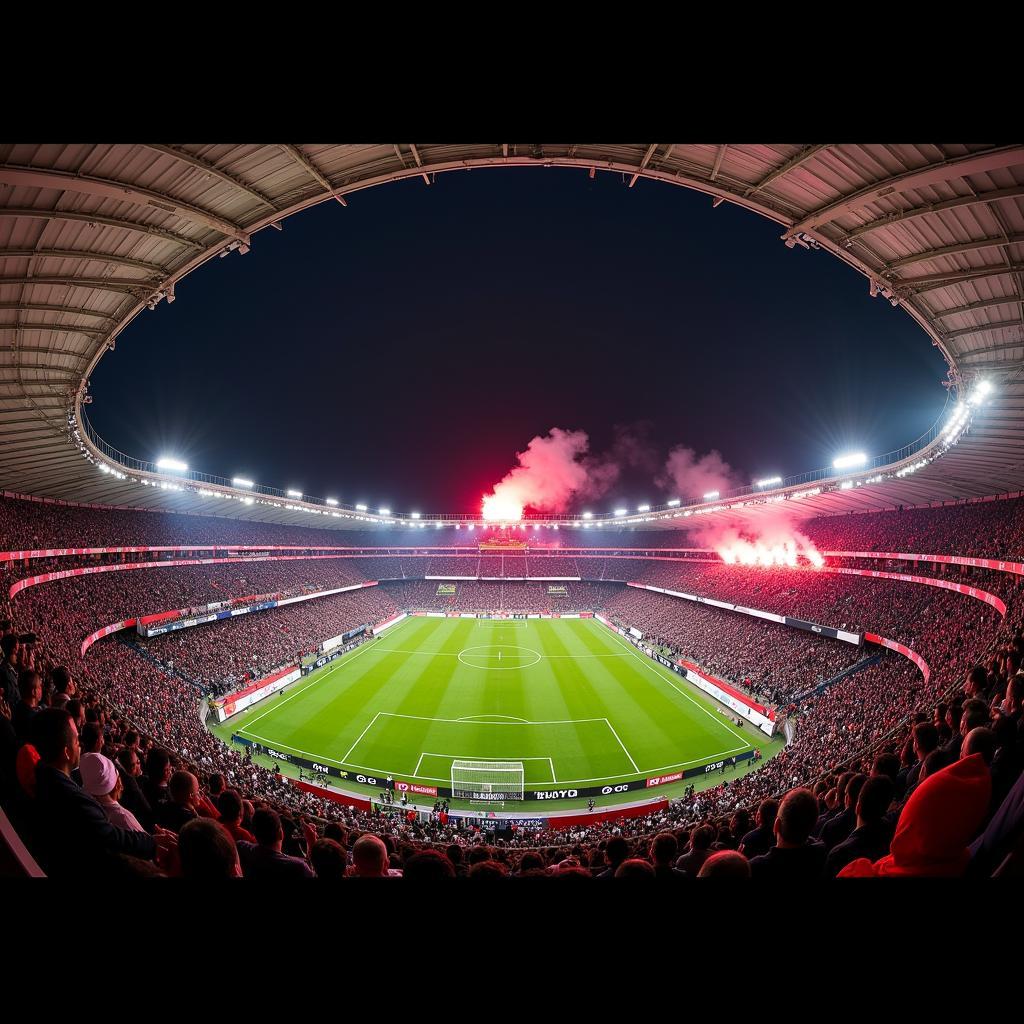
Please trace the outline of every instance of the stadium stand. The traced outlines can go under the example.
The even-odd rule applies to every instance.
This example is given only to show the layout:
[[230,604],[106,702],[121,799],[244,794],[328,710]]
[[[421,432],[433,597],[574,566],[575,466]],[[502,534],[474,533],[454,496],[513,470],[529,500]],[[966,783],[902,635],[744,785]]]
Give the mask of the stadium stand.
[[[786,710],[795,726],[794,742],[764,764],[645,816],[581,822],[566,828],[522,828],[495,842],[483,831],[463,828],[440,806],[428,821],[410,820],[400,807],[384,814],[359,811],[303,790],[215,739],[198,717],[201,689],[255,662],[259,669],[285,662],[346,627],[385,617],[404,606],[442,607],[434,580],[387,584],[172,634],[133,648],[110,636],[80,655],[84,635],[126,616],[260,593],[308,591],[363,578],[385,559],[268,561],[93,574],[27,587],[4,609],[0,717],[0,791],[4,811],[45,871],[61,877],[212,876],[228,861],[228,874],[364,874],[437,873],[459,877],[623,876],[641,870],[678,878],[749,869],[754,878],[1020,873],[1024,769],[1024,635],[1017,577],[970,574],[1007,600],[1006,617],[972,597],[899,582],[804,571],[657,562],[634,558],[619,560],[631,573],[603,573],[857,630],[871,629],[919,651],[933,668],[928,680],[896,653],[801,700],[796,693],[849,662],[819,637],[623,585],[567,584],[568,605],[595,607],[730,679]],[[5,548],[216,543],[324,544],[319,531],[124,510],[87,509],[3,500],[0,509]],[[1024,556],[1024,521],[1019,500],[816,520],[804,529],[823,550],[928,552],[1011,558]],[[531,609],[552,601],[542,583],[459,583],[452,607],[497,607]],[[35,562],[8,567],[6,584],[38,571]],[[403,576],[423,576],[422,560],[402,555]],[[141,655],[138,648],[174,667],[172,671]],[[490,569],[503,556],[482,557]]]

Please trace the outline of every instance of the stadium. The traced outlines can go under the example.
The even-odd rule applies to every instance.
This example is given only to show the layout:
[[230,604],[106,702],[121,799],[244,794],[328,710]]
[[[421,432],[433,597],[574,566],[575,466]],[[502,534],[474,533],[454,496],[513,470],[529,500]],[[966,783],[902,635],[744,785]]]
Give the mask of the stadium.
[[[1024,866],[1024,145],[1,145],[0,564],[3,574],[0,776],[0,872],[11,877],[677,878],[1020,877]],[[628,430],[599,454],[580,430],[523,426],[510,399],[565,381],[522,344],[511,372],[507,345],[472,352],[472,388],[524,432],[514,457],[481,485],[481,499],[438,512],[357,498],[362,480],[322,496],[232,465],[202,464],[181,449],[148,451],[137,423],[106,441],[95,423],[122,401],[97,383],[151,320],[218,273],[247,275],[253,252],[317,212],[402,202],[466,171],[526,168],[668,196],[680,192],[769,229],[773,246],[824,261],[884,320],[911,317],[912,344],[944,367],[927,428],[886,451],[836,447],[826,466],[738,473],[719,455],[677,446],[657,467]],[[428,459],[432,431],[487,432],[444,404],[436,417],[401,412],[405,393],[343,351],[314,373],[335,379],[333,445],[309,456],[357,474],[396,421],[405,438],[402,458],[373,457],[382,478],[398,481]],[[226,428],[235,367],[203,380],[211,434]],[[301,396],[271,394],[269,418],[295,421],[283,465],[302,456]],[[744,385],[724,383],[721,416],[705,427],[727,434]],[[606,384],[615,398],[642,385],[612,362]],[[244,338],[223,345],[234,363],[263,358]],[[890,357],[867,340],[852,377]],[[372,419],[346,414],[356,390],[373,395]],[[150,376],[175,372],[170,347],[155,353]],[[660,500],[622,493],[645,472]],[[871,410],[902,430],[904,409]],[[408,391],[440,387],[409,372]],[[207,307],[230,322],[231,299]],[[774,419],[753,401],[765,435]]]

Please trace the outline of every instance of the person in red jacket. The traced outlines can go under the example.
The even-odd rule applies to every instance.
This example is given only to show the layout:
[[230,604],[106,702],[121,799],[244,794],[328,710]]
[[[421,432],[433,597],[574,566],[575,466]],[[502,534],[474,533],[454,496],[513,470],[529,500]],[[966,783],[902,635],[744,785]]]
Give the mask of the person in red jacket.
[[901,813],[889,855],[873,863],[866,858],[859,858],[844,867],[837,877],[961,877],[965,872],[971,856],[967,847],[985,820],[991,797],[992,784],[989,770],[982,753],[967,756],[924,780],[915,790]]

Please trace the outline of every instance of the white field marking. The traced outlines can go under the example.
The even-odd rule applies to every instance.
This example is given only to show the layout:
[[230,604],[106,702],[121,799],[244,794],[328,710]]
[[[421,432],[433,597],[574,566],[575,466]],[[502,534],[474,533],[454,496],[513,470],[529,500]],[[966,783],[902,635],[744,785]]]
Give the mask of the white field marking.
[[[475,722],[479,719],[484,718],[497,718],[506,719],[515,722],[525,724],[531,724],[526,720],[512,716],[493,714],[480,714],[482,715],[468,716],[455,720],[459,722]],[[480,724],[487,724],[485,723],[477,723]]]
[[[379,648],[381,653],[401,653],[407,655],[417,655],[435,657],[459,657],[464,651],[455,653],[438,651],[394,649]],[[539,655],[541,660],[558,659],[571,659],[576,660],[588,658],[617,658],[630,657],[629,652],[624,652],[620,654],[593,654]],[[482,646],[517,646],[506,644],[496,643]],[[495,657],[495,655],[479,655],[479,657]],[[473,650],[473,647],[465,650]],[[529,650],[533,649],[521,648]]]
[[528,629],[528,623],[515,620],[481,620],[477,619],[477,626],[482,627],[519,629]]
[[622,742],[616,731],[606,717],[604,721],[612,733],[619,745],[630,761],[634,769],[638,774],[642,774],[636,763]]
[[[577,720],[558,720],[530,721],[518,720],[514,722],[476,722],[471,724],[497,726],[504,726],[520,724],[535,726],[562,724],[578,724],[592,722],[607,722],[605,718],[589,718]],[[379,712],[377,716],[402,718],[435,722],[454,723],[466,724],[464,719],[454,719],[420,716],[399,713]]]
[[382,712],[378,712],[371,721],[360,734],[356,741],[352,745],[343,757],[343,763],[369,730],[374,724],[380,716]]
[[424,755],[422,752],[412,773],[414,777],[418,777],[419,769],[421,765]]
[[365,644],[363,649],[351,657],[338,659],[338,663],[321,676],[317,671],[313,673],[314,678],[304,686],[289,694],[285,699],[271,705],[265,712],[253,719],[249,720],[242,729],[246,729],[271,713],[277,710],[290,700],[302,693],[316,682],[322,682],[341,667],[349,665],[352,661],[374,645],[374,639]]
[[[689,765],[713,762],[730,754],[749,749],[749,747],[739,747],[731,750],[671,765],[664,766],[657,768],[646,769],[638,774],[649,776],[656,775],[669,770],[679,768],[684,768]],[[617,779],[629,779],[633,777],[628,774],[608,776],[593,778],[567,780],[558,780],[557,785],[571,785],[594,782],[610,782]]]
[[[510,756],[501,759],[508,761],[547,761],[551,775],[551,780],[552,784],[558,784],[555,774],[552,760],[550,757],[538,756],[532,756],[528,757],[520,756]],[[485,764],[492,763],[484,759],[474,758],[464,758],[457,755],[450,755],[433,752],[423,752],[420,756],[420,760],[417,764],[417,769],[424,756],[430,756],[453,760],[473,761],[476,763]],[[524,778],[524,787],[526,786]],[[425,776],[422,778],[429,778]]]
[[[500,670],[504,671],[530,668],[542,661],[542,655],[530,648],[508,644],[488,644],[475,646],[461,650],[457,656],[460,663],[472,668],[491,671]],[[507,666],[477,666],[468,661],[464,660],[464,656],[469,658],[476,657],[483,659],[493,659],[502,660],[502,651],[498,650],[497,654],[478,654],[474,652],[489,650],[494,648],[505,648],[515,651],[527,652],[537,660],[532,662]],[[520,658],[525,656],[518,654],[510,654],[510,660]]]
[[[305,755],[319,762],[328,762],[346,768],[354,768],[377,775],[385,775],[394,773],[392,769],[382,769],[339,761],[333,758],[307,751],[291,745],[277,742],[252,733],[251,737],[285,750]],[[450,782],[450,779],[421,776],[419,778],[440,782]],[[240,735],[247,730],[239,730]]]
[[[252,738],[257,739],[276,747],[280,747],[313,758],[319,762],[329,762],[344,767],[355,768],[380,775],[394,774],[393,769],[381,769],[353,764],[346,764],[333,758],[307,751],[287,744],[280,743],[252,733]],[[705,762],[709,763],[733,753],[748,749],[749,746],[739,747],[712,755],[647,770],[644,774],[652,773],[656,774],[678,768],[684,768],[689,765]],[[627,774],[570,780],[554,780],[555,785],[570,785],[594,782],[610,782],[614,780],[632,778]],[[416,777],[430,781],[450,782],[450,778],[443,778],[416,775]],[[242,729],[238,733],[244,733],[248,730]],[[540,760],[546,758],[530,758]]]
[[[733,738],[744,740],[745,748],[754,746],[746,741],[743,737],[730,727],[720,720],[721,716],[717,716],[708,710],[665,675],[660,672],[654,667],[655,663],[631,649],[632,654],[648,668],[661,680],[669,685],[697,707],[719,726],[726,729]],[[617,633],[611,635],[617,640],[624,642]]]

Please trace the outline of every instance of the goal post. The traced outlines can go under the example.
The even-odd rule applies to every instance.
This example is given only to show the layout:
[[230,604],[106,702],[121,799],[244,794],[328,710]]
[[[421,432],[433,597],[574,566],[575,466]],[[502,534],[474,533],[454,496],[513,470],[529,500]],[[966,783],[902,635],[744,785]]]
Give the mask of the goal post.
[[451,773],[452,794],[454,798],[485,802],[500,802],[506,800],[523,800],[525,772],[523,762],[468,760],[452,760]]

